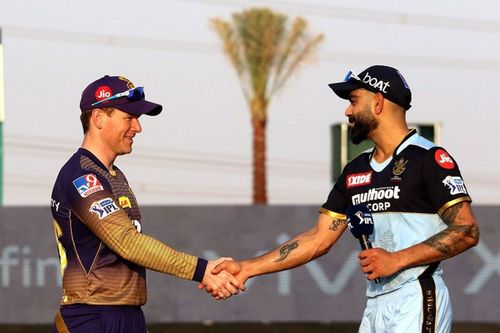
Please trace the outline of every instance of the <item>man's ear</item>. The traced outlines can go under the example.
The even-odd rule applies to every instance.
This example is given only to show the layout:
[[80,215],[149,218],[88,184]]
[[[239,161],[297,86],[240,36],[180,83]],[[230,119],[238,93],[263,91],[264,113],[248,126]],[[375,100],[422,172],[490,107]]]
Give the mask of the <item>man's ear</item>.
[[92,112],[90,120],[96,128],[101,129],[102,129],[105,113],[103,110],[96,108],[97,109],[93,109]]
[[381,93],[377,93],[376,92],[374,101],[375,105],[375,114],[379,115],[382,111],[384,106],[385,99]]

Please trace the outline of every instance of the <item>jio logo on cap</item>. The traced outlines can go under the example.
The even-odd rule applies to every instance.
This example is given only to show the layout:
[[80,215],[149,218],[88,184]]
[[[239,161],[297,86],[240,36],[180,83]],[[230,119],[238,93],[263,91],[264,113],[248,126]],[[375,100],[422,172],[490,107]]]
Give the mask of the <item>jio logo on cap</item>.
[[95,93],[96,100],[99,100],[97,101],[110,97],[112,94],[111,89],[107,86],[102,86],[98,87]]

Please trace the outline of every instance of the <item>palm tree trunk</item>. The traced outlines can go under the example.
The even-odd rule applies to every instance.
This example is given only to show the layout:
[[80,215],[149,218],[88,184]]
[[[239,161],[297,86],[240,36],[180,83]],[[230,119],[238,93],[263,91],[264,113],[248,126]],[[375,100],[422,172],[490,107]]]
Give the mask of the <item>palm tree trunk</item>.
[[266,117],[261,116],[266,114],[267,103],[260,99],[256,99],[251,103],[252,111],[253,143],[253,204],[267,204],[266,173]]

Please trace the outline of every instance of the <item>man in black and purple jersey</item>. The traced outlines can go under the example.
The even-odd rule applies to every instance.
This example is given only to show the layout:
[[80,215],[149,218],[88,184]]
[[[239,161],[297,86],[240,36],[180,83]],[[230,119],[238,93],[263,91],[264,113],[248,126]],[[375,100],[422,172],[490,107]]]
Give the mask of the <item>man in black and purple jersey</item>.
[[210,273],[216,262],[177,251],[158,240],[141,233],[141,214],[135,197],[124,174],[114,163],[117,156],[130,153],[135,135],[143,131],[138,119],[143,114],[154,116],[162,112],[162,106],[145,100],[143,87],[136,87],[126,78],[118,76],[105,76],[92,83],[83,91],[80,104],[84,139],[82,145],[60,170],[52,192],[51,206],[63,281],[60,309],[55,318],[54,332],[132,332],[143,333],[147,331],[144,317],[141,307],[146,301],[146,268],[173,275],[180,278],[197,281],[210,286],[214,297],[224,299],[244,288],[232,275],[226,272],[217,276]]

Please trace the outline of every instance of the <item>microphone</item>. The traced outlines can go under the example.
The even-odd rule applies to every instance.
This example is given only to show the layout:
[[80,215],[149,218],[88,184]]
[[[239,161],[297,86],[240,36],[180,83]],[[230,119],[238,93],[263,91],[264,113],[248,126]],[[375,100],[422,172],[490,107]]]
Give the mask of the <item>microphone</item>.
[[[369,235],[373,233],[374,228],[372,215],[370,211],[366,205],[354,205],[349,207],[346,212],[347,218],[347,224],[349,229],[355,238],[359,240],[362,250],[371,249],[372,245],[369,239]],[[374,283],[380,283],[380,279],[376,278]]]

